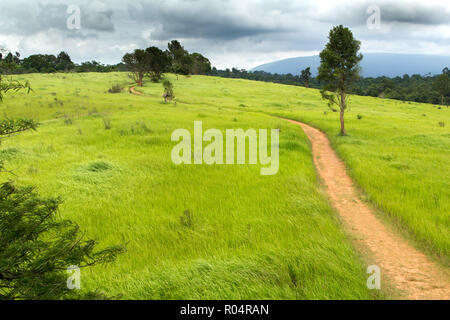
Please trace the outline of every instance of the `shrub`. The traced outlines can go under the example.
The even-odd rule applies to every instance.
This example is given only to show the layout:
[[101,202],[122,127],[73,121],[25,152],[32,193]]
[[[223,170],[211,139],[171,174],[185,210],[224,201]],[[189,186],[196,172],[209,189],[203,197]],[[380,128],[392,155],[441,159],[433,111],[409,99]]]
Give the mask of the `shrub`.
[[441,121],[440,123],[439,121],[439,126],[441,127],[445,127],[445,122]]
[[173,84],[167,79],[163,81],[164,92],[163,97],[165,102],[173,100],[175,98],[173,90]]
[[193,214],[189,211],[191,210],[186,209],[183,213],[183,214],[180,218],[180,223],[184,226],[188,228],[192,228],[194,223],[193,220],[194,219]]
[[73,124],[73,119],[70,117],[66,117],[64,121],[65,125],[69,126]]
[[360,120],[364,117],[363,116],[358,114],[357,117],[358,120]]
[[86,170],[92,172],[100,172],[109,170],[113,168],[112,165],[106,162],[102,161],[96,161],[98,162],[93,162],[89,164],[85,167]]
[[112,87],[107,91],[110,93],[118,93],[122,92],[123,89],[121,85],[119,84],[114,84],[116,85],[112,85]]
[[106,117],[104,117],[103,120],[103,122],[105,130],[110,130],[111,128],[111,126],[110,119]]

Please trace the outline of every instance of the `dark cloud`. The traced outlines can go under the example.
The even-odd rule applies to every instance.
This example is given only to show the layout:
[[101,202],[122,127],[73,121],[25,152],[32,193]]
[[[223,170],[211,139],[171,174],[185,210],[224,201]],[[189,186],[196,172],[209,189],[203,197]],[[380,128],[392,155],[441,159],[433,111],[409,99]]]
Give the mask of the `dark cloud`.
[[377,5],[380,9],[382,23],[403,23],[417,25],[446,25],[450,24],[450,12],[443,3],[438,3],[418,1],[374,1],[356,2],[342,6],[333,7],[318,16],[319,21],[338,23],[353,26],[366,25],[367,17],[371,14],[367,12],[369,5]]
[[[68,4],[60,4],[35,2],[27,6],[23,1],[17,0],[17,4],[9,3],[1,3],[0,8],[3,14],[3,19],[9,20],[7,31],[22,34],[31,34],[51,29],[59,30],[68,34],[68,36],[75,37],[74,34],[84,38],[85,36],[83,32],[73,32],[67,28],[67,20],[71,14],[67,13]],[[94,1],[90,4],[80,6],[81,17],[80,18],[82,30],[93,31],[113,32],[115,28],[112,21],[113,15],[112,9],[107,7],[101,2]]]
[[[169,40],[179,39],[188,50],[204,53],[217,67],[230,67],[234,66],[248,68],[273,60],[317,53],[324,47],[330,28],[338,24],[343,24],[351,28],[357,38],[362,41],[362,49],[368,52],[389,52],[450,54],[450,5],[447,0],[409,0],[364,0],[360,1],[344,0],[333,2],[322,0],[301,1],[297,0],[97,0],[0,0],[0,44],[27,55],[38,52],[53,53],[65,50],[77,61],[94,59],[109,63],[119,62],[124,53],[139,47],[154,45],[165,48]],[[66,25],[69,15],[66,11],[69,5],[79,5],[81,9],[81,30],[69,30]],[[368,16],[367,7],[374,4],[381,8],[381,30],[369,30],[366,24]]]
[[170,39],[175,37],[184,38],[200,38],[230,40],[236,39],[244,37],[253,36],[281,31],[280,26],[268,25],[256,17],[248,16],[239,12],[239,8],[230,8],[227,1],[201,1],[197,0],[162,2],[157,4],[153,1],[149,1],[141,0],[128,3],[128,11],[131,19],[153,28],[152,37],[157,40],[161,40]]
[[435,25],[450,24],[450,13],[443,5],[435,5],[431,6],[424,3],[420,3],[412,5],[393,3],[395,4],[385,4],[381,6],[382,20],[388,22],[393,22],[428,25]]

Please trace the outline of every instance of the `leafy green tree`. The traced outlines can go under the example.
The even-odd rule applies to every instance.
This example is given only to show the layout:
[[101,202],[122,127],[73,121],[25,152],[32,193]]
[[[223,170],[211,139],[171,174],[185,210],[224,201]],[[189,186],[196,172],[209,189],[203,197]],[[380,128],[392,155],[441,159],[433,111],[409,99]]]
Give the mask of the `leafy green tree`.
[[163,73],[168,71],[170,66],[170,59],[167,53],[163,51],[158,48],[153,46],[146,49],[145,52],[148,56],[148,73],[150,77],[153,82],[158,82],[161,78]]
[[359,63],[363,57],[359,52],[360,46],[360,42],[354,39],[353,34],[349,29],[341,25],[333,28],[329,34],[329,41],[326,45],[325,49],[320,53],[321,63],[318,70],[318,79],[326,84],[321,89],[322,98],[327,100],[330,108],[335,104],[340,108],[340,123],[341,127],[340,132],[341,135],[346,135],[344,119],[344,114],[348,104],[348,95],[351,85],[359,78],[360,70]]
[[35,54],[37,55],[32,55],[22,60],[22,66],[30,72],[45,73],[51,73],[56,72],[57,58],[53,55]]
[[309,88],[310,80],[311,76],[310,67],[307,67],[307,68],[301,71],[301,77],[304,83],[306,88]]
[[145,50],[140,49],[136,49],[133,53],[129,53],[125,54],[122,60],[127,67],[128,71],[131,72],[130,77],[136,82],[138,86],[143,87],[143,81],[144,77],[149,71],[149,62],[148,55]]
[[442,70],[442,74],[437,77],[434,83],[434,85],[435,89],[439,92],[441,99],[441,105],[445,105],[445,98],[450,92],[450,81],[449,79],[450,75],[450,71],[447,67]]
[[60,52],[58,56],[57,56],[55,69],[59,71],[69,71],[74,69],[75,68],[75,64],[72,61],[70,57],[66,52],[62,51],[63,52]]
[[192,62],[190,74],[204,75],[207,74],[212,71],[211,70],[211,64],[209,60],[205,57],[199,53],[192,53],[191,56]]
[[166,79],[163,83],[164,90],[163,97],[165,101],[165,102],[173,100],[175,98],[173,90],[173,85],[170,81]]
[[20,53],[16,52],[14,54],[3,49],[0,49],[0,71],[3,73],[11,73],[13,72],[19,67],[20,63]]
[[192,67],[193,61],[192,57],[189,54],[187,50],[185,50],[183,46],[181,46],[180,42],[176,40],[172,40],[168,45],[168,53],[170,58],[172,62],[172,71],[176,74],[178,80],[178,74],[188,75]]

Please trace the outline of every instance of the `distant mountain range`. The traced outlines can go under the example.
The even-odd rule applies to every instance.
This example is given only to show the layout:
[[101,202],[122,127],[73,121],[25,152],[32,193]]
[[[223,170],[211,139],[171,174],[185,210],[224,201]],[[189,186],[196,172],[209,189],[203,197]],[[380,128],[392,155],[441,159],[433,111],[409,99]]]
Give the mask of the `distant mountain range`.
[[[423,55],[415,54],[402,54],[380,53],[367,53],[364,57],[361,63],[363,77],[373,77],[384,76],[391,77],[416,74],[425,75],[429,73],[433,75],[440,74],[445,67],[450,67],[450,56]],[[298,75],[303,68],[311,67],[312,76],[317,76],[317,69],[320,64],[320,56],[318,56],[292,58],[264,64],[252,69],[252,71],[263,71],[273,73]]]

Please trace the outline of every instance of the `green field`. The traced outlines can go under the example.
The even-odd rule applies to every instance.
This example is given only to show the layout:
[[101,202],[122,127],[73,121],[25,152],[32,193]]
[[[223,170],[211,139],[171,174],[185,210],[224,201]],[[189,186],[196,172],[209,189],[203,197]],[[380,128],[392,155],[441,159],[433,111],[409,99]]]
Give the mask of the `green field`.
[[[35,92],[8,94],[0,107],[5,118],[31,117],[41,123],[38,132],[21,134],[2,141],[0,156],[13,171],[19,184],[35,184],[41,194],[47,196],[59,195],[65,200],[59,214],[78,222],[88,237],[99,240],[102,246],[127,242],[128,251],[113,264],[82,271],[82,286],[133,299],[368,299],[381,297],[366,289],[365,263],[357,255],[319,186],[313,165],[308,141],[301,129],[275,117],[277,115],[305,121],[325,131],[349,167],[353,177],[384,216],[411,237],[415,243],[447,264],[449,255],[450,169],[448,154],[450,148],[449,111],[436,106],[353,96],[351,111],[347,115],[348,137],[338,137],[338,114],[328,111],[317,90],[264,83],[208,77],[168,77],[174,82],[176,103],[163,104],[161,84],[147,83],[141,90],[145,96],[132,96],[125,90],[120,95],[106,92],[113,83],[129,84],[125,73],[107,74],[75,74],[27,75]],[[171,162],[171,133],[178,128],[193,130],[193,120],[202,120],[204,128],[280,128],[280,170],[276,176],[261,176],[257,165],[177,166]],[[184,214],[188,209],[191,219]]]

